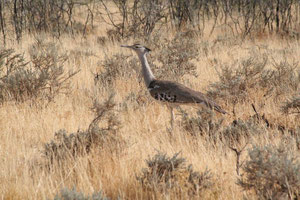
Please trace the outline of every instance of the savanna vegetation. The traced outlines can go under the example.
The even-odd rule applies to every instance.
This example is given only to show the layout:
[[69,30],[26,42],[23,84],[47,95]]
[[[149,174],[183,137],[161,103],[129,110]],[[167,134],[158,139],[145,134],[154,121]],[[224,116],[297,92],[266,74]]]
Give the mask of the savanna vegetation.
[[[300,199],[300,66],[299,62],[300,16],[300,2],[295,0],[269,0],[259,1],[237,0],[193,0],[189,1],[175,0],[86,0],[16,0],[0,2],[0,171],[0,199],[102,199]],[[170,114],[167,108],[152,99],[144,85],[140,72],[140,64],[137,55],[119,45],[140,43],[152,49],[148,59],[157,78],[177,81],[205,93],[220,104],[229,114],[222,115],[202,107],[182,106],[175,111],[176,116],[174,128],[170,129]]]

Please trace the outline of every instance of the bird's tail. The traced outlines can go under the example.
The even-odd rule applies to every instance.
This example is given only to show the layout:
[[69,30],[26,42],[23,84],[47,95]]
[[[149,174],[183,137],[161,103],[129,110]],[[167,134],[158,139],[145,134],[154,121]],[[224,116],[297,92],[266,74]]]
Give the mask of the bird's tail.
[[214,111],[215,110],[220,113],[225,114],[227,114],[227,112],[221,108],[221,107],[217,105],[217,106],[214,107]]
[[210,100],[211,101],[207,102],[209,107],[214,110],[218,112],[223,114],[227,114],[227,112],[220,107],[222,106],[220,106],[216,103],[215,102]]

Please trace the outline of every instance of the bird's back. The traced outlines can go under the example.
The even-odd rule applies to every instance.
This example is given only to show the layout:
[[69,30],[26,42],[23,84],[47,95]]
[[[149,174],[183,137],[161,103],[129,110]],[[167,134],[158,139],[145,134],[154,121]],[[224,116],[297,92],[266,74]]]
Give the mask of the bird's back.
[[152,97],[159,101],[172,103],[187,104],[203,104],[212,109],[224,114],[226,113],[221,107],[202,93],[191,89],[179,83],[174,82],[170,81],[158,80],[154,80],[149,84],[148,88],[150,93]]

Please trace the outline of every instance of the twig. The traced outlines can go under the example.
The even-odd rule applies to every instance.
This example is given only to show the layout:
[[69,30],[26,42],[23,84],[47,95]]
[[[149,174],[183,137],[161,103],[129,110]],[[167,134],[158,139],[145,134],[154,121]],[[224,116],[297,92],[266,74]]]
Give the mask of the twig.
[[244,150],[245,148],[248,144],[248,141],[242,148],[241,150],[236,150],[238,149],[229,146],[230,149],[235,152],[237,157],[236,164],[236,172],[239,177],[240,175],[239,170],[242,165],[241,163],[240,165],[240,158],[241,154]]

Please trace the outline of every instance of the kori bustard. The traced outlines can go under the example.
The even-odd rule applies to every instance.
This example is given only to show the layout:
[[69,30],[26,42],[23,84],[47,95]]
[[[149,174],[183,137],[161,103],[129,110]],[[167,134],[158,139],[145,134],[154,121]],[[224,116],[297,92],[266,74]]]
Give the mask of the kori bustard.
[[142,72],[144,79],[145,84],[149,91],[152,97],[159,101],[167,104],[171,111],[171,127],[173,127],[174,118],[173,109],[173,105],[188,104],[192,104],[196,105],[198,104],[202,104],[214,110],[223,114],[227,114],[218,104],[211,100],[206,96],[202,93],[191,89],[179,83],[163,80],[157,80],[153,74],[146,57],[147,53],[151,51],[150,49],[139,44],[135,44],[133,45],[121,45],[121,47],[125,47],[134,50],[137,54],[141,62],[142,66]]

